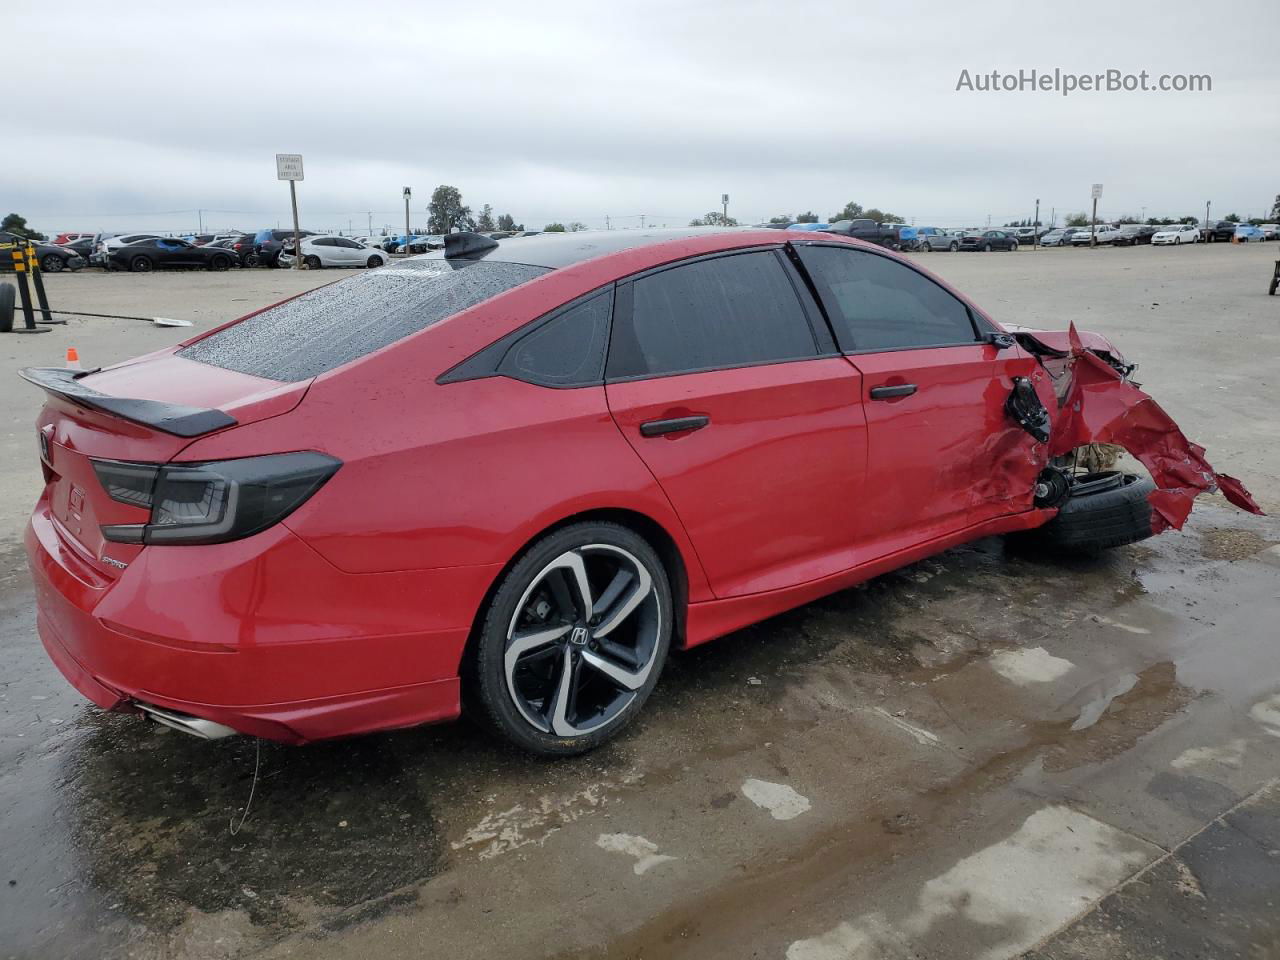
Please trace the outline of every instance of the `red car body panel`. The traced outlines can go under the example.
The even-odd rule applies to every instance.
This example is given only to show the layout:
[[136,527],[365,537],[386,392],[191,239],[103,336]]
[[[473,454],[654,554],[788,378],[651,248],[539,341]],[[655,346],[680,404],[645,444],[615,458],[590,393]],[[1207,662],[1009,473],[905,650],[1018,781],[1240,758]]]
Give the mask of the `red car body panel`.
[[[608,384],[608,404],[624,436],[662,485],[689,537],[717,598],[762,592],[828,575],[856,564],[857,514],[852,505],[860,499],[866,465],[866,428],[859,398],[861,376],[843,356]],[[643,437],[638,426],[647,420],[708,414],[712,426],[696,432]]]
[[[1055,514],[1032,506],[1032,484],[1052,453],[1004,414],[1014,377],[1030,377],[1056,423],[1071,424],[1072,436],[1138,436],[1111,425],[1091,430],[1063,408],[1036,354],[1019,346],[969,345],[828,357],[557,390],[499,376],[441,384],[436,378],[503,336],[583,294],[652,267],[719,251],[817,241],[885,251],[838,237],[783,238],[768,230],[709,234],[632,248],[557,269],[310,380],[280,384],[161,351],[86,378],[102,393],[225,410],[238,424],[195,439],[179,437],[51,396],[37,424],[49,443],[45,491],[28,527],[26,545],[37,589],[39,633],[52,659],[83,694],[105,709],[131,710],[136,701],[177,710],[265,738],[299,742],[447,719],[458,714],[460,662],[489,593],[523,548],[551,527],[584,514],[639,518],[664,532],[679,559],[676,596],[687,603],[679,644],[696,644],[975,537],[1039,526]],[[241,458],[311,450],[343,461],[328,483],[280,523],[244,539],[195,547],[105,542],[99,525],[146,522],[148,511],[107,498],[89,459],[190,463]],[[695,414],[711,417],[707,429],[645,438],[638,429],[646,420]],[[873,400],[874,386],[915,383],[910,397]],[[1100,338],[1078,348],[1089,349],[1115,352]]]

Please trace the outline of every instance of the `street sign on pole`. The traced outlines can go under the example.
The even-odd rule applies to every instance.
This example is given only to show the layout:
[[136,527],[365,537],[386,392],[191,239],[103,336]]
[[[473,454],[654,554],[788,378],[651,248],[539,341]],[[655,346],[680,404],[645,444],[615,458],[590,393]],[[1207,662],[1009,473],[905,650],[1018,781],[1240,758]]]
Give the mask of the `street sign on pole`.
[[304,181],[303,162],[303,156],[296,154],[276,154],[277,174],[278,180],[286,181]]
[[293,266],[294,270],[301,269],[302,261],[300,242],[300,231],[296,192],[296,182],[304,180],[302,155],[294,154],[276,154],[277,172],[278,180],[285,180],[289,181],[293,221],[294,247],[294,259]]
[[1099,183],[1092,184],[1092,199],[1096,201],[1101,198],[1103,190],[1103,184]]

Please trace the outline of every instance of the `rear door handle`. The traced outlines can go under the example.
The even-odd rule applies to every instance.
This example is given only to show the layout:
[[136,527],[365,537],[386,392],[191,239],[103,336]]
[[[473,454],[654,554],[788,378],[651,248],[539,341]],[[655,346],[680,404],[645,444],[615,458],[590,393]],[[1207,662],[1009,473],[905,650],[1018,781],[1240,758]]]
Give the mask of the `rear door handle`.
[[689,416],[648,421],[640,424],[640,434],[645,437],[655,437],[678,432],[698,430],[710,424],[710,417],[706,415],[693,415]]
[[914,384],[901,384],[895,385],[873,387],[870,391],[870,397],[874,400],[883,400],[912,395],[917,392],[918,387]]

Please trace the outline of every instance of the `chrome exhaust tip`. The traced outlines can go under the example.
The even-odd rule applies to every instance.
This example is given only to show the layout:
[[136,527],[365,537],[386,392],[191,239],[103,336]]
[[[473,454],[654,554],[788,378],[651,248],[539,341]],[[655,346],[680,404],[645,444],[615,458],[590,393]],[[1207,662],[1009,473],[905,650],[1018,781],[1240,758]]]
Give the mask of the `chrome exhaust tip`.
[[208,720],[159,707],[135,699],[134,705],[150,719],[167,727],[207,740],[220,739],[239,734],[233,728]]

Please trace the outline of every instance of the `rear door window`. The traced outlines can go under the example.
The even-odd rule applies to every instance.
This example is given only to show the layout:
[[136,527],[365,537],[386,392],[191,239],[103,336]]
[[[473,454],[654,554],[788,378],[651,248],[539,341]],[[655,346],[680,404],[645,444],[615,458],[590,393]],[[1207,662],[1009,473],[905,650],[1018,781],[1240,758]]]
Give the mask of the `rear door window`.
[[798,295],[777,254],[772,249],[690,262],[635,280],[629,287],[630,310],[620,309],[614,323],[607,374],[612,379],[662,375],[808,358],[818,355],[817,343]]
[[842,247],[796,244],[796,251],[818,290],[832,322],[841,348],[844,352],[886,350],[971,343],[978,339],[976,329],[965,304],[934,281],[889,257]]
[[308,379],[370,353],[548,272],[549,268],[502,262],[433,259],[406,261],[316,289],[215,332],[179,352],[185,358],[255,376],[286,382]]

